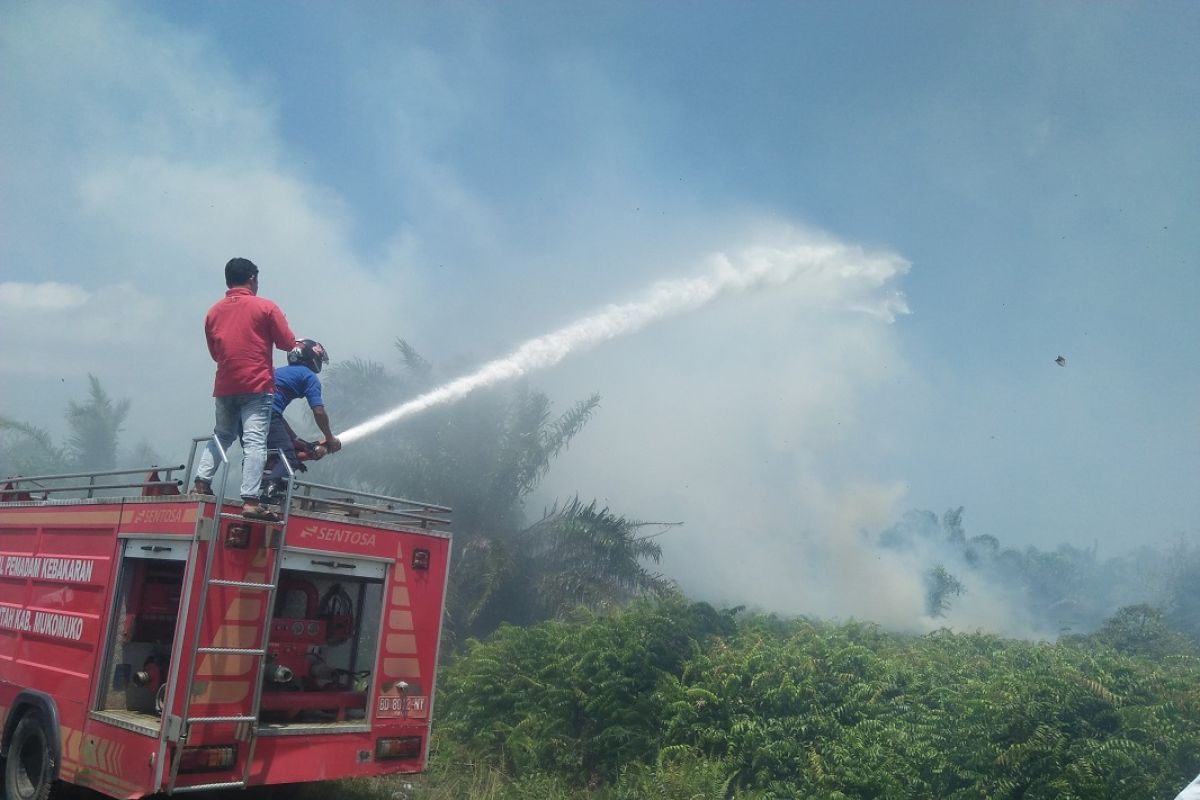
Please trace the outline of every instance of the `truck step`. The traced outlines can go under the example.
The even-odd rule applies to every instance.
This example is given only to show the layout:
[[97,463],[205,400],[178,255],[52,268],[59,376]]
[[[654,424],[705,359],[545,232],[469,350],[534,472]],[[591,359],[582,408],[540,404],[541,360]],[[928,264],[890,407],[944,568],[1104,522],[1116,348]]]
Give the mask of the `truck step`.
[[266,656],[266,649],[246,648],[214,647],[199,647],[195,652],[205,654],[238,655],[261,656]]
[[260,583],[234,580],[214,579],[209,580],[209,585],[232,587],[254,590],[270,590],[276,588],[276,584],[270,583]]
[[233,781],[231,782],[226,782],[174,787],[172,794],[176,794],[231,789],[245,788],[248,784],[244,781]]
[[241,723],[254,722],[257,718],[253,716],[199,716],[197,717],[189,717],[187,720],[188,724],[196,723],[207,724],[234,723]]

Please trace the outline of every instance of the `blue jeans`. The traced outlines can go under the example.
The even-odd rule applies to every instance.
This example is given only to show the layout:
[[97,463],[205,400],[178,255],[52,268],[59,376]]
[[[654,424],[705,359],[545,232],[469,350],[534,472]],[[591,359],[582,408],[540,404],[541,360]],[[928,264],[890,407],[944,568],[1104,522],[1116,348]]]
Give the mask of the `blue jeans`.
[[[223,449],[227,450],[240,435],[243,453],[242,476],[240,494],[244,501],[255,501],[258,496],[267,453],[266,442],[271,419],[274,393],[255,393],[215,397],[215,434]],[[199,461],[195,478],[211,482],[216,472],[219,456],[215,444],[210,440]]]
[[306,471],[299,461],[294,445],[285,425],[282,417],[273,414],[267,439],[269,468],[266,479],[272,481],[281,480],[287,477],[288,472],[275,451],[280,451],[287,460],[293,471]]

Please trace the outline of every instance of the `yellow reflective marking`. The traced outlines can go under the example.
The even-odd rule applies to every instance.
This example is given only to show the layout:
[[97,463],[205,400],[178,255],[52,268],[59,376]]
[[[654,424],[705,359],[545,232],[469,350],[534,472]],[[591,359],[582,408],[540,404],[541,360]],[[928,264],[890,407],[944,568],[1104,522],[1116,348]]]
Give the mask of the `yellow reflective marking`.
[[263,606],[263,600],[256,598],[238,598],[233,600],[226,615],[226,619],[230,621],[241,621],[248,620],[257,621],[260,617]]
[[258,632],[253,626],[239,625],[222,625],[218,629],[214,637],[212,646],[217,647],[250,648],[257,646]]
[[397,654],[417,654],[417,646],[415,636],[411,634],[387,634],[385,648],[388,653]]
[[197,681],[193,693],[193,703],[230,703],[241,702],[250,694],[250,681],[213,681],[201,682]]
[[196,677],[236,677],[246,674],[254,668],[254,657],[246,655],[232,655],[210,654],[204,656],[196,670]]
[[417,658],[384,658],[382,670],[386,677],[397,678],[420,677],[420,670]]

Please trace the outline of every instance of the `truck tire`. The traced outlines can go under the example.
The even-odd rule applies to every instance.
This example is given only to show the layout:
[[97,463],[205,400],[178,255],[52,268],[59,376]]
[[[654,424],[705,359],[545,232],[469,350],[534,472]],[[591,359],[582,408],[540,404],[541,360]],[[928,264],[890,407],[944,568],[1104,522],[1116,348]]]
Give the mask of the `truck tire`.
[[50,796],[55,772],[54,753],[42,713],[37,710],[31,710],[23,715],[13,732],[7,751],[3,783],[6,800],[47,800]]

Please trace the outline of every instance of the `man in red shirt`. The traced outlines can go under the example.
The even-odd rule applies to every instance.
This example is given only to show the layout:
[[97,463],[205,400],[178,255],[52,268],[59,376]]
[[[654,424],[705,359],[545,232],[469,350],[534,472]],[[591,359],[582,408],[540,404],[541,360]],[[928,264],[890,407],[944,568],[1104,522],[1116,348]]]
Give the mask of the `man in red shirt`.
[[[296,339],[279,307],[270,300],[258,297],[258,267],[247,259],[234,257],[225,266],[227,290],[224,298],[211,307],[205,319],[205,333],[210,354],[217,365],[214,389],[216,423],[214,433],[225,450],[240,436],[243,450],[242,477],[240,491],[243,502],[243,516],[275,521],[279,515],[258,504],[258,494],[267,453],[266,444],[274,396],[274,374],[271,346],[287,352],[296,345]],[[209,494],[219,457],[215,443],[210,441],[199,461],[194,484],[194,492]]]

